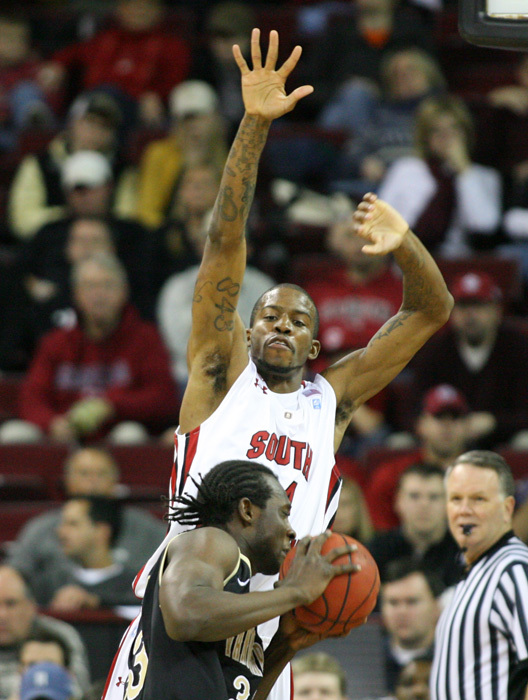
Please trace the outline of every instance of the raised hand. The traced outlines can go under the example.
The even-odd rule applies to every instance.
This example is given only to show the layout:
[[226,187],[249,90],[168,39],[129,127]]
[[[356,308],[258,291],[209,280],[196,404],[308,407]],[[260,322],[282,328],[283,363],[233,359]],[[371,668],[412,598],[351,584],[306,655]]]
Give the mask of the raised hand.
[[238,45],[233,45],[233,54],[242,76],[242,90],[245,109],[248,114],[260,116],[268,120],[273,120],[291,111],[299,100],[313,92],[313,86],[307,85],[296,88],[290,95],[286,95],[285,86],[286,80],[295,67],[300,57],[302,50],[300,46],[295,47],[289,57],[277,71],[276,66],[278,56],[279,38],[277,31],[271,30],[268,50],[264,65],[262,65],[262,55],[260,45],[260,30],[255,28],[252,32],[251,39],[251,45],[252,71],[248,66]]
[[403,217],[391,206],[387,203],[378,199],[374,193],[366,193],[353,214],[354,230],[357,234],[368,242],[362,249],[363,253],[375,255],[384,255],[399,248],[409,230],[409,226]]

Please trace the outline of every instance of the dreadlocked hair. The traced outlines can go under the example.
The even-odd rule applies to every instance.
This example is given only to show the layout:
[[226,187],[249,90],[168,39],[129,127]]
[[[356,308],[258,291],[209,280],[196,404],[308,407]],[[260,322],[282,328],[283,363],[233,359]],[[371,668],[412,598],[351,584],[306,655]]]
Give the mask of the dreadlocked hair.
[[201,479],[200,483],[192,479],[197,489],[197,496],[182,495],[175,497],[172,501],[165,519],[187,526],[203,527],[208,526],[224,526],[230,521],[241,498],[247,498],[258,507],[264,508],[272,493],[272,489],[265,477],[270,476],[276,478],[272,471],[264,465],[243,460],[230,460],[218,464]]

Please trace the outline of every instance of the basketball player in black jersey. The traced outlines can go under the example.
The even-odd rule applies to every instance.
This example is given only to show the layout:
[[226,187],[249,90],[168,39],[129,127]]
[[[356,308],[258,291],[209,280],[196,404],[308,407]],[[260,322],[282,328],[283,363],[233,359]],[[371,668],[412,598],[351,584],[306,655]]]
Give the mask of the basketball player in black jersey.
[[[289,521],[290,501],[271,470],[254,462],[228,461],[215,466],[197,486],[197,497],[181,496],[168,517],[194,529],[175,536],[169,543],[151,572],[144,598],[141,620],[128,663],[128,676],[123,680],[124,700],[195,700],[265,699],[283,668],[298,650],[311,645],[321,638],[298,627],[289,611],[299,605],[308,604],[320,595],[335,575],[358,570],[354,564],[333,565],[332,560],[355,549],[346,545],[323,557],[320,550],[329,533],[301,540],[292,566],[278,587],[270,591],[249,593],[249,580],[254,573],[276,574],[295,537]],[[282,615],[278,631],[265,653],[256,629],[257,624]]]

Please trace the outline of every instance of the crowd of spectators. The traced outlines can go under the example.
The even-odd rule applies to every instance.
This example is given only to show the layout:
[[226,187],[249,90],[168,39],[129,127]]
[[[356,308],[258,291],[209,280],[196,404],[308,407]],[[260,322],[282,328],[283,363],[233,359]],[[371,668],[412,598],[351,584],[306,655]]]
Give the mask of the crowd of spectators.
[[[65,464],[64,502],[25,526],[0,569],[0,610],[5,590],[25,612],[0,639],[0,700],[17,697],[29,642],[39,649],[31,664],[57,664],[73,677],[72,698],[89,690],[75,634],[36,615],[37,604],[59,611],[131,604],[129,583],[163,535],[163,525],[141,508],[115,508],[119,473],[103,444],[173,443],[179,401],[187,380],[186,349],[194,284],[225,159],[243,107],[231,46],[237,42],[247,57],[252,26],[280,29],[282,54],[299,42],[304,48],[297,79],[316,88],[295,113],[273,125],[249,222],[247,271],[238,308],[247,324],[254,301],[277,280],[297,283],[308,289],[320,312],[321,355],[309,370],[312,374],[352,349],[361,348],[401,305],[402,283],[391,259],[364,255],[350,218],[357,199],[370,189],[398,209],[440,263],[460,265],[447,281],[456,303],[449,323],[419,353],[399,378],[355,413],[337,459],[345,478],[337,527],[371,546],[382,573],[381,613],[387,628],[388,690],[393,691],[399,668],[429,652],[440,588],[451,585],[457,572],[456,547],[446,528],[442,474],[454,458],[469,448],[528,450],[528,166],[528,61],[523,53],[492,51],[481,59],[496,67],[487,82],[479,71],[482,52],[467,45],[449,28],[457,9],[453,4],[422,0],[358,0],[267,2],[172,2],[160,0],[115,0],[90,4],[60,1],[17,3],[16,9],[0,9],[0,379],[16,378],[18,405],[0,419],[0,444],[59,443],[77,451]],[[399,639],[397,607],[413,587],[424,606],[414,648]],[[514,523],[521,537],[528,538],[528,498]],[[454,54],[476,69],[464,84],[453,63]],[[527,495],[528,459],[519,483],[519,502]],[[512,261],[507,279],[498,272],[503,260]],[[407,556],[407,569],[392,566]],[[413,630],[414,618],[400,625]]]

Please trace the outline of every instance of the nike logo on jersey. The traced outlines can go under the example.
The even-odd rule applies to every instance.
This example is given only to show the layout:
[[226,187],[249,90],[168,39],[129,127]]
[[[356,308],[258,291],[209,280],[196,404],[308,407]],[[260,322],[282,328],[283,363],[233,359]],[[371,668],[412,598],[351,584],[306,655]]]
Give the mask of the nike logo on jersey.
[[243,587],[247,585],[249,583],[250,579],[249,577],[246,581],[239,580],[241,579],[237,577],[237,581],[240,586]]

